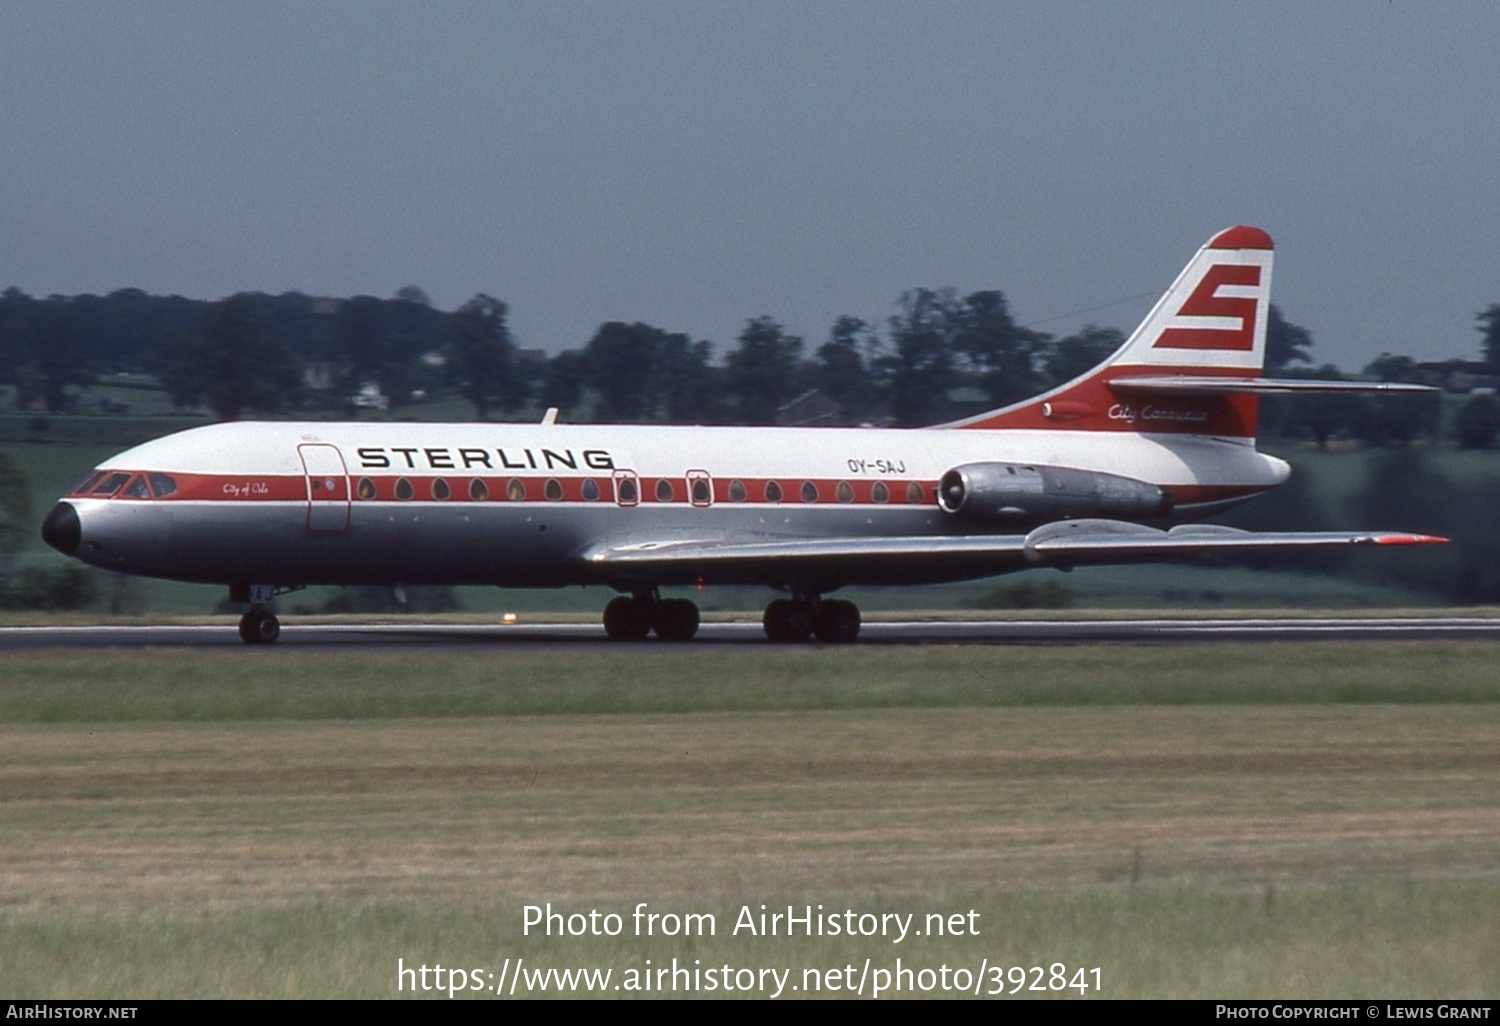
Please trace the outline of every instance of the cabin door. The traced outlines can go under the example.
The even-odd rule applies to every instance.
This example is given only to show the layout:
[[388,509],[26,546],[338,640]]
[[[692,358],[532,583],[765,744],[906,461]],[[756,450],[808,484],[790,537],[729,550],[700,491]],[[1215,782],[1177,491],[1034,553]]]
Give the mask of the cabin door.
[[307,489],[307,525],[309,530],[316,533],[336,533],[345,531],[349,527],[351,492],[348,471],[339,449],[331,443],[300,444],[298,448],[304,469]]

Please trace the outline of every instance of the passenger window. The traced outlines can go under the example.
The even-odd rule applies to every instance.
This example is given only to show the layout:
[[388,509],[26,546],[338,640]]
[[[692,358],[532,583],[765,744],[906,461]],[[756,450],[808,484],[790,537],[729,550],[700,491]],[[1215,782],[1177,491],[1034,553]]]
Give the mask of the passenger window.
[[373,500],[376,496],[377,492],[376,487],[370,478],[366,477],[359,480],[356,493],[358,498],[362,500]]
[[877,481],[872,488],[872,497],[875,502],[883,504],[888,502],[890,497],[889,490],[885,483]]
[[432,496],[434,500],[445,501],[451,497],[451,489],[447,481],[442,478],[436,478],[432,484]]
[[664,503],[672,502],[675,497],[675,491],[671,481],[666,479],[659,479],[656,485],[655,492],[657,501]]
[[546,481],[544,491],[545,498],[549,501],[559,501],[563,498],[564,492],[563,487],[558,479],[553,478]]
[[710,502],[711,497],[709,485],[707,481],[700,478],[693,480],[691,487],[692,501],[697,504],[706,504]]
[[854,493],[851,484],[846,481],[841,481],[838,485],[836,491],[836,497],[838,502],[843,503],[849,503],[853,501]]
[[479,478],[476,478],[471,481],[469,488],[469,496],[472,501],[484,501],[488,499],[489,495],[488,487],[484,480]]
[[167,474],[153,473],[147,475],[151,489],[156,498],[163,498],[173,494],[178,490],[174,479]]
[[804,503],[814,503],[818,501],[819,497],[819,492],[816,485],[810,481],[804,481],[801,487],[800,493],[801,499]]
[[508,484],[506,494],[509,501],[517,502],[524,501],[526,497],[526,488],[524,482],[517,478],[511,478]]
[[742,481],[735,479],[730,482],[728,493],[731,502],[741,503],[746,501],[747,497],[747,491],[745,486]]
[[398,500],[405,501],[412,499],[414,494],[414,489],[410,481],[404,478],[399,478],[396,483],[395,490],[395,496]]
[[636,482],[632,477],[619,478],[618,490],[619,502],[626,504],[633,504],[638,501],[638,490]]
[[914,481],[909,484],[907,490],[907,503],[920,504],[924,503],[925,499],[923,487],[920,483]]
[[600,497],[600,488],[597,482],[593,478],[588,478],[584,480],[582,487],[582,496],[585,501],[597,501]]
[[778,503],[782,501],[783,497],[783,492],[779,483],[773,480],[767,483],[765,489],[765,498],[767,502]]

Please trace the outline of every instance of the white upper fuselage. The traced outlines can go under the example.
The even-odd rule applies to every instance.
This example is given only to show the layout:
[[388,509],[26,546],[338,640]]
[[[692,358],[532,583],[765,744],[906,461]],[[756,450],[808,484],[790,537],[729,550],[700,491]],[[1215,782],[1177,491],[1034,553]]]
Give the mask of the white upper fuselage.
[[945,471],[958,464],[983,461],[1043,464],[1128,476],[1178,490],[1189,508],[1198,489],[1228,490],[1242,498],[1278,484],[1287,478],[1284,462],[1257,452],[1249,441],[1184,435],[1027,430],[971,431],[940,429],[809,428],[458,423],[236,422],[198,428],[157,439],[119,454],[100,468],[217,476],[303,476],[299,445],[326,444],[337,448],[351,477],[428,479],[442,477],[459,484],[473,477],[609,477],[612,471],[633,471],[642,479],[682,479],[687,471],[705,471],[716,480],[748,479],[787,482],[838,480],[935,483]]

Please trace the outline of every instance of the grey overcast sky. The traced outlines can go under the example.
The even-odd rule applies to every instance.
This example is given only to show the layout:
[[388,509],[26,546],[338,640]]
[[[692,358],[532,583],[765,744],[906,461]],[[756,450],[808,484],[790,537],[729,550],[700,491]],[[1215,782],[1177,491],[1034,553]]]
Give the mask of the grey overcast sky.
[[1477,355],[1474,315],[1500,296],[1500,3],[1393,0],[1222,2],[737,2],[50,2],[0,0],[0,282],[39,295],[135,288],[211,299],[242,290],[384,295],[416,283],[447,309],[482,291],[506,300],[519,342],[553,351],[582,346],[604,320],[640,320],[729,348],[748,318],[768,314],[816,347],[840,313],[882,323],[905,288],[1004,289],[1020,321],[1063,335],[1090,321],[1129,329],[1205,238],[1232,223],[1257,224],[1277,240],[1274,298],[1289,319],[1313,331],[1318,359],[1356,370],[1384,350],[1432,358]]

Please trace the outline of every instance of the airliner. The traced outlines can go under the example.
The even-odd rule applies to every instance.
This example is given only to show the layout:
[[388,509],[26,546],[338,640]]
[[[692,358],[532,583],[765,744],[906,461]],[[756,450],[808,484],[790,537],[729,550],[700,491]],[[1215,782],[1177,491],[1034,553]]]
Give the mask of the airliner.
[[689,640],[700,625],[696,603],[660,594],[666,586],[759,585],[780,593],[764,608],[764,633],[774,641],[852,642],[862,621],[855,603],[829,595],[846,586],[955,582],[1035,568],[1189,560],[1223,554],[1350,545],[1398,546],[1442,542],[1441,537],[1399,532],[1252,532],[1198,522],[1287,480],[1288,464],[1255,448],[1258,399],[1265,394],[1319,390],[1412,391],[1418,386],[1268,379],[1262,376],[1274,245],[1264,230],[1240,225],[1218,233],[1202,247],[1122,346],[1094,369],[1038,397],[955,422],[919,429],[566,425],[551,410],[541,423],[232,422],[194,428],[142,444],[105,461],[55,505],[41,528],[44,541],[68,556],[110,571],[227,586],[231,600],[248,605],[239,633],[248,644],[273,643],[281,628],[270,607],[276,595],[315,585],[603,586],[619,593],[603,607],[603,627],[611,640]]

